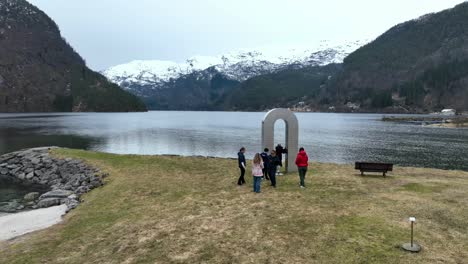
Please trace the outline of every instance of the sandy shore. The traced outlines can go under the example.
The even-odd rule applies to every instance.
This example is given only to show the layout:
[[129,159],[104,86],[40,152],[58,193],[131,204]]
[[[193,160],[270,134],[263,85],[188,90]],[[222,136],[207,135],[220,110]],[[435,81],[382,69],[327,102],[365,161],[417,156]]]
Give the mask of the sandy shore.
[[464,122],[466,123],[448,123],[434,124],[428,125],[426,126],[434,127],[451,128],[464,128],[468,127],[468,122]]
[[60,222],[67,208],[66,205],[61,205],[48,208],[35,210],[13,214],[0,215],[0,241],[5,240],[11,239],[31,232],[40,230],[51,226]]

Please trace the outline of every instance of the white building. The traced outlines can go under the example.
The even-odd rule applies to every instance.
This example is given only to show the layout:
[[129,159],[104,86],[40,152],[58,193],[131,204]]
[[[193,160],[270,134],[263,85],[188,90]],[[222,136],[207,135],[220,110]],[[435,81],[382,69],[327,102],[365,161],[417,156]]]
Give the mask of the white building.
[[442,115],[451,116],[456,115],[456,110],[454,109],[443,109],[441,112]]

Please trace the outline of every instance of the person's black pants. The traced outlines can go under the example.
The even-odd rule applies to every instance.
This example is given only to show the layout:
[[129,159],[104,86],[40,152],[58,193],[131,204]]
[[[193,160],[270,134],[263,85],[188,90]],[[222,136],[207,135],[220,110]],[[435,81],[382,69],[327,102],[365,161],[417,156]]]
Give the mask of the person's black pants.
[[266,180],[270,180],[269,177],[269,175],[268,168],[264,168],[263,171],[264,176]]
[[270,168],[269,171],[269,175],[271,183],[272,186],[276,187],[276,172],[277,170],[275,165],[274,168]]
[[305,179],[308,168],[309,167],[298,167],[298,169],[300,180],[300,186],[306,187],[305,186]]
[[244,175],[245,177],[245,171],[246,171],[244,167],[240,166],[239,169],[240,167],[240,176],[238,181],[238,185],[241,185],[246,183],[245,180]]

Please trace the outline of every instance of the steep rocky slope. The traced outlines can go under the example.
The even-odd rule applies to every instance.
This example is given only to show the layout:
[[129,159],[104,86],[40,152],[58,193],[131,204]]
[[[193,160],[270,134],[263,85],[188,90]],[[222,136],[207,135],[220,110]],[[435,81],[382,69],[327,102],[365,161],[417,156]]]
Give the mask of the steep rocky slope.
[[142,111],[146,109],[142,102],[136,97],[124,91],[101,75],[87,68],[84,61],[61,36],[58,26],[42,11],[24,0],[0,0],[0,112],[39,112],[62,111]]

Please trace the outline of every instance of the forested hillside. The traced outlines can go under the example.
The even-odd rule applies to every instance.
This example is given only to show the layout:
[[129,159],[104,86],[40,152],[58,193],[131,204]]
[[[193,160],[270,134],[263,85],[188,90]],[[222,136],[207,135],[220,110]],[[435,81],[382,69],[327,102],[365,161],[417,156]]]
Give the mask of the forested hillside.
[[152,92],[152,96],[147,97],[143,97],[144,102],[146,103],[149,109],[166,110],[224,110],[221,106],[225,95],[229,93],[241,83],[237,81],[228,79],[227,77],[219,73],[214,68],[210,68],[206,70],[189,74],[170,81],[165,84],[167,88],[163,89],[157,89]]
[[[468,110],[468,71],[467,67],[468,53],[468,3],[464,3],[453,8],[434,14],[430,14],[414,20],[403,23],[394,27],[369,44],[359,49],[344,59],[343,71],[338,77],[334,90],[337,96],[337,102],[343,103],[349,101],[360,103],[365,107],[371,108],[375,107],[384,108],[393,105],[421,111],[431,111],[443,108],[455,108],[462,110]],[[387,98],[393,96],[393,101],[383,100],[381,104],[372,105],[371,94],[384,94]]]
[[62,111],[143,111],[147,109],[139,98],[124,91],[101,75],[87,68],[85,62],[61,36],[59,29],[53,20],[40,10],[24,0],[0,0],[0,112],[39,112]]
[[231,110],[263,110],[278,107],[292,107],[306,104],[314,110],[318,110],[323,105],[330,104],[329,100],[333,95],[329,94],[328,87],[333,84],[333,76],[337,74],[341,68],[341,64],[331,64],[323,67],[319,66],[297,69],[288,69],[275,73],[252,78],[242,83],[223,98],[221,108]]

